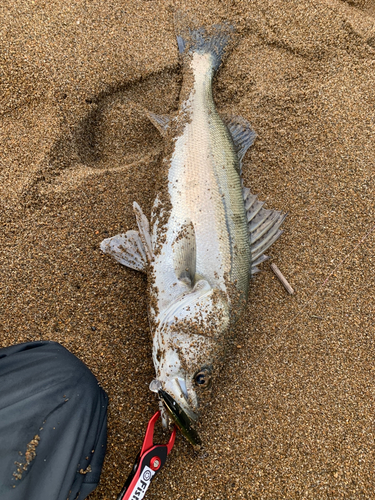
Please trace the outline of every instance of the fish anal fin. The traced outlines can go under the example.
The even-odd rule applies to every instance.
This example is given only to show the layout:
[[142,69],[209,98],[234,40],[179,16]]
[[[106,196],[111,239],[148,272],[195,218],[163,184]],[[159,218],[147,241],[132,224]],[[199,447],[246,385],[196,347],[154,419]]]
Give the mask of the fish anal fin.
[[171,117],[168,115],[159,115],[149,111],[147,113],[148,117],[152,123],[158,130],[162,136],[166,136],[168,129],[170,125]]
[[124,234],[119,234],[110,238],[104,239],[101,243],[100,247],[104,254],[108,254],[121,264],[138,271],[146,272],[146,267],[147,263],[145,250],[143,244],[137,231],[131,230]]
[[246,152],[251,146],[255,142],[256,134],[247,120],[239,116],[223,116],[222,118],[228,129],[234,143],[240,164],[242,167],[242,161],[244,156]]
[[247,214],[248,228],[251,251],[251,265],[250,274],[253,275],[259,271],[258,265],[269,258],[264,254],[267,250],[279,237],[283,232],[279,229],[287,214],[278,211],[263,208],[263,202],[257,201],[257,196],[253,195],[248,188],[243,188],[243,193],[245,208]]
[[194,286],[196,270],[196,239],[194,227],[191,221],[187,221],[181,228],[176,237],[172,245],[173,249],[173,260],[175,272],[177,279],[192,287]]
[[144,247],[145,253],[149,263],[153,258],[153,253],[151,240],[150,233],[149,223],[147,218],[144,214],[138,203],[134,202],[133,207],[136,217],[140,237]]

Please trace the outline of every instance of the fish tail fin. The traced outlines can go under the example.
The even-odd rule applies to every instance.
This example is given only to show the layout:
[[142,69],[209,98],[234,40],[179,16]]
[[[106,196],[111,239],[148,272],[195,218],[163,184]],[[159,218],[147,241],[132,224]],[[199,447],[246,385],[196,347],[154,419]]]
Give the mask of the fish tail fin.
[[177,33],[177,40],[179,51],[183,56],[191,54],[195,52],[202,54],[210,53],[213,57],[213,65],[216,71],[219,67],[231,37],[234,31],[234,27],[227,23],[220,25],[214,25],[208,30],[202,27],[196,28],[189,27],[192,23],[188,20],[186,15],[179,11],[176,13],[175,22]]

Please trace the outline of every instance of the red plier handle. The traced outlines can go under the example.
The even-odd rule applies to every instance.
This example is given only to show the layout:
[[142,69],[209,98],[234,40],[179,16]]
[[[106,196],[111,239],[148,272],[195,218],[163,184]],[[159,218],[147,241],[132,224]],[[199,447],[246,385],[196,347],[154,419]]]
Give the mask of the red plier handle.
[[154,445],[153,440],[155,423],[161,415],[159,410],[149,421],[141,450],[136,459],[133,469],[126,482],[117,500],[139,500],[143,499],[152,479],[160,470],[165,463],[168,456],[174,444],[176,432],[176,427],[174,427],[170,438],[167,444],[161,445]]

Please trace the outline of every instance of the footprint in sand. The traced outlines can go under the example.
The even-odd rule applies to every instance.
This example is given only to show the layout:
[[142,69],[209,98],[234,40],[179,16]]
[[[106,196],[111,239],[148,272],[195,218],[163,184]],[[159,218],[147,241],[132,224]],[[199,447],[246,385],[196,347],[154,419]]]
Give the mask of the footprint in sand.
[[21,183],[20,194],[28,198],[38,198],[52,192],[61,192],[78,188],[87,177],[124,171],[155,161],[163,150],[163,140],[147,115],[148,108],[158,114],[175,108],[178,99],[180,84],[180,74],[172,69],[164,71],[110,92],[106,95],[86,100],[78,106],[76,102],[68,103],[69,99],[64,96],[60,97],[60,109],[58,113],[50,106],[50,115],[54,116],[57,133],[48,140],[48,128],[38,131],[46,147],[41,150],[41,158],[29,178]]

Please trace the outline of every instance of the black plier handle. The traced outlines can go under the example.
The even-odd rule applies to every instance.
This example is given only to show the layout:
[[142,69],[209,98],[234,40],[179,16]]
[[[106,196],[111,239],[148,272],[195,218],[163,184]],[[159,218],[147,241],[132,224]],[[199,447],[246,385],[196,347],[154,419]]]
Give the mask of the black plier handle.
[[168,456],[174,444],[176,432],[176,427],[174,427],[170,438],[167,444],[161,445],[154,445],[153,440],[155,423],[161,415],[159,410],[149,421],[141,450],[136,459],[134,466],[117,499],[118,500],[139,500],[143,499],[152,479],[160,470],[165,463]]

